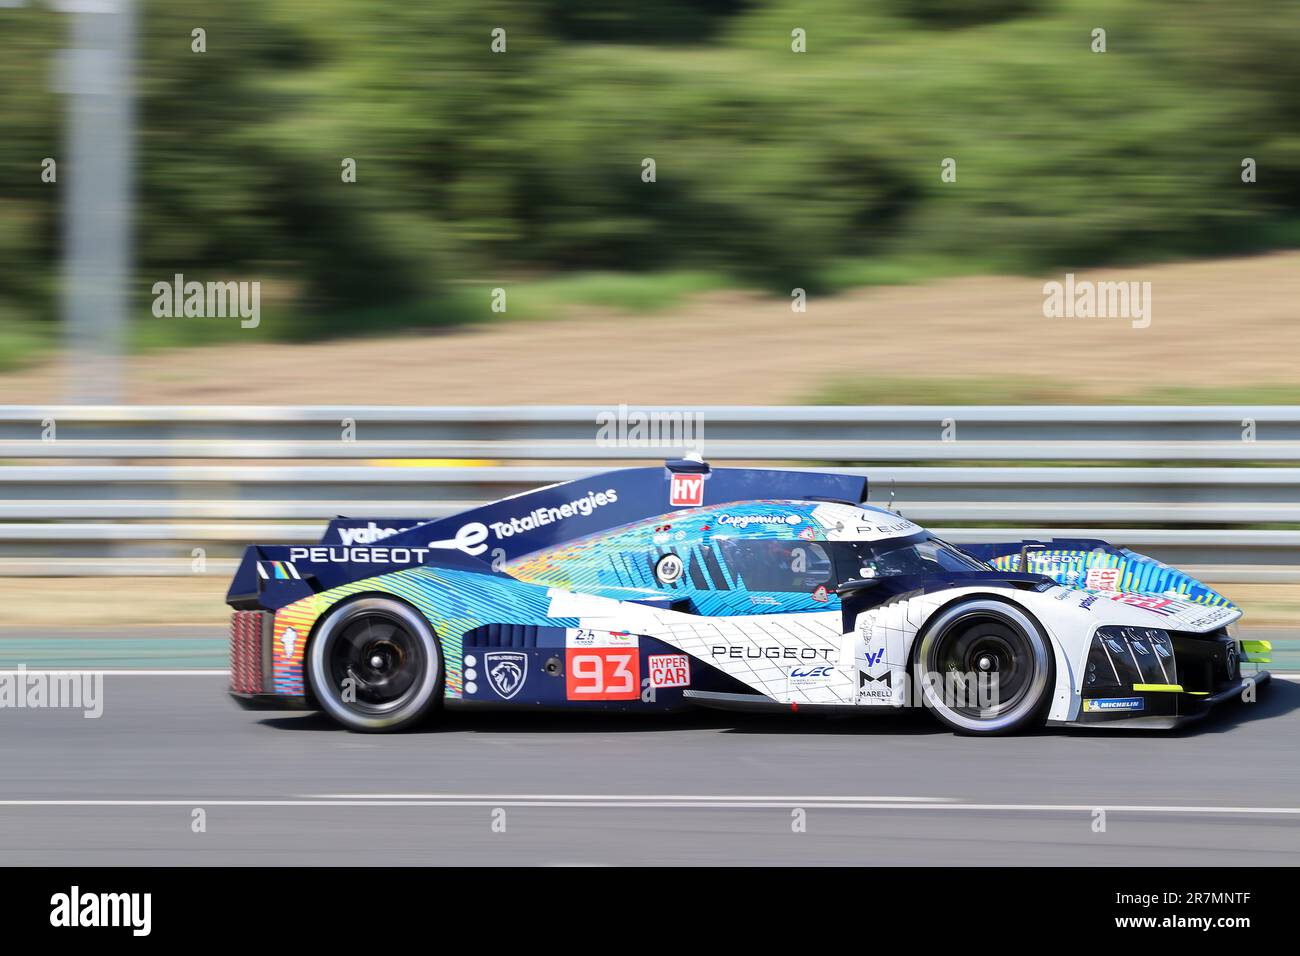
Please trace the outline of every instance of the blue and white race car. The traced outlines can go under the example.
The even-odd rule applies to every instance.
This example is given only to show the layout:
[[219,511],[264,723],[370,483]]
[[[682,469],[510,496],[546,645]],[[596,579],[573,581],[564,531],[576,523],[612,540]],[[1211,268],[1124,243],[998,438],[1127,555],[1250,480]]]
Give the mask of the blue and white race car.
[[232,694],[247,706],[310,706],[358,732],[407,728],[448,706],[672,712],[694,706],[761,711],[852,713],[923,705],[958,732],[996,735],[1048,723],[1170,727],[1230,697],[1249,697],[1270,675],[1241,666],[1266,654],[1264,642],[1240,642],[1229,630],[1242,612],[1218,594],[1174,568],[1102,541],[1081,539],[954,546],[892,511],[865,505],[867,480],[838,474],[710,467],[690,460],[605,473],[536,490],[434,521],[336,518],[317,545],[249,546],[226,598],[232,609]]

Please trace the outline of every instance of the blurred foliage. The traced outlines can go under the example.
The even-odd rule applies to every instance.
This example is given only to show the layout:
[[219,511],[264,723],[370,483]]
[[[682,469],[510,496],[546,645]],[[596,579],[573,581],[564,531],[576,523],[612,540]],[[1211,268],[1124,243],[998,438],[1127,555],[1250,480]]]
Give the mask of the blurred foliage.
[[654,3],[643,0],[546,0],[544,18],[547,32],[563,40],[620,44],[643,43],[686,44],[712,42],[729,18],[754,5],[741,0],[658,0]]
[[922,24],[939,29],[950,29],[991,22],[1028,14],[1037,11],[1041,5],[1039,0],[894,0],[893,7],[898,14]]
[[[825,289],[878,277],[989,270],[1029,272],[1107,262],[1245,251],[1297,241],[1300,183],[1300,8],[1293,0],[982,0],[603,0],[450,0],[424,5],[403,0],[142,0],[138,21],[137,316],[149,317],[150,285],[179,271],[198,279],[260,278],[272,289],[263,332],[285,339],[489,318],[487,296],[464,291],[535,280],[538,314],[555,311],[562,294],[631,303],[672,301],[680,290],[729,282],[780,289]],[[68,24],[45,8],[0,9],[0,322],[46,323],[57,314],[61,187],[40,183],[40,160],[63,154],[62,107],[49,82]],[[608,278],[626,272],[664,275],[665,291]],[[1259,183],[1242,185],[1239,166],[1246,155],[1259,162]],[[191,53],[190,30],[206,28],[208,52]],[[957,160],[957,182],[940,182],[940,161]],[[357,160],[358,182],[340,181],[343,158]],[[507,54],[490,52],[493,29],[506,29]],[[1091,32],[1107,30],[1107,53],[1090,52]],[[658,182],[642,183],[642,160],[655,159]],[[790,52],[793,30],[806,31],[807,53]],[[539,277],[586,272],[598,276],[539,283]],[[61,162],[60,185],[77,172]]]

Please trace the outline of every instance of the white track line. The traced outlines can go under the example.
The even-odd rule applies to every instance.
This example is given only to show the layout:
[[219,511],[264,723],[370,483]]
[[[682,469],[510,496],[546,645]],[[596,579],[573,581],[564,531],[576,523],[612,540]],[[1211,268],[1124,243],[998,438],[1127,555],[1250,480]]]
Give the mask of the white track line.
[[818,796],[768,796],[655,794],[643,795],[586,794],[576,795],[544,794],[516,794],[512,795],[415,793],[411,794],[303,794],[301,798],[328,801],[365,800],[370,801],[408,801],[439,802],[451,800],[533,800],[564,804],[575,801],[690,801],[773,802],[782,804],[834,801],[871,804],[889,802],[938,803],[956,799],[947,797],[826,795]]
[[0,800],[0,807],[259,807],[263,808],[344,807],[494,807],[604,808],[611,809],[787,809],[795,807],[855,810],[936,810],[986,812],[1090,813],[1098,809],[1123,813],[1227,815],[1300,815],[1300,807],[1258,807],[1123,805],[1099,802],[1086,804],[996,804],[935,802],[919,803],[900,801],[895,798],[809,797],[777,798],[733,797],[630,797],[615,795],[596,797],[502,795],[498,797],[448,795],[438,799],[401,800],[365,799],[251,799],[127,800]]
[[1160,813],[1207,813],[1300,815],[1300,807],[1242,807],[1082,804],[1000,804],[960,803],[954,798],[822,796],[796,796],[612,795],[476,795],[472,794],[352,795],[311,795],[322,803],[410,806],[495,806],[500,805],[610,807],[681,807],[720,808],[817,806],[821,808],[864,809],[944,809],[978,811],[1091,812],[1099,807],[1113,811]]

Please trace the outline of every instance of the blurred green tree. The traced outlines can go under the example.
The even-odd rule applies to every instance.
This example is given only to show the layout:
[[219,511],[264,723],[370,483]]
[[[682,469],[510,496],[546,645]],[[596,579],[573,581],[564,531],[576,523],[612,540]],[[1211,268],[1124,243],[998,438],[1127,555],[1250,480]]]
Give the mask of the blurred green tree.
[[[136,257],[142,321],[148,317],[148,285],[177,271],[203,278],[261,278],[271,284],[269,334],[294,337],[461,320],[455,286],[576,270],[707,269],[750,285],[815,288],[854,273],[833,265],[852,258],[921,255],[960,265],[1030,271],[1156,256],[1227,253],[1295,243],[1300,184],[1300,10],[1294,0],[1245,0],[1230,6],[1194,0],[873,0],[653,2],[574,0],[411,3],[400,0],[144,0],[139,16]],[[0,324],[35,329],[57,315],[60,188],[40,181],[40,161],[61,154],[61,104],[49,81],[66,24],[46,9],[0,9]],[[1239,164],[1248,155],[1259,163],[1259,182],[1243,186]],[[191,30],[207,31],[207,53],[191,52]],[[1092,53],[1089,35],[1107,29],[1107,53]],[[943,160],[955,160],[956,182],[940,179]],[[656,161],[656,182],[641,181],[646,158]],[[355,161],[356,182],[343,182],[343,161]],[[792,32],[803,31],[806,53],[792,49]]]

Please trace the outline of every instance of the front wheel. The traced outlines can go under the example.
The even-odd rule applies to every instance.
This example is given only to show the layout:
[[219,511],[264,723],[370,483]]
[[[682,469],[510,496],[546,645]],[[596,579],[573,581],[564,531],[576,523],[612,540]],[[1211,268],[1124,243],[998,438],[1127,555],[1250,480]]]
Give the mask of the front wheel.
[[1014,732],[1040,719],[1053,690],[1054,661],[1049,641],[1034,619],[1018,607],[991,598],[963,601],[940,612],[926,627],[920,641],[916,659],[924,701],[944,723],[961,732],[988,735]]
[[321,623],[307,651],[307,679],[317,700],[327,713],[350,730],[370,732],[402,730],[417,723],[437,704],[442,682],[442,659],[437,639],[424,617],[407,605],[389,598],[373,597],[350,601],[335,608]]

